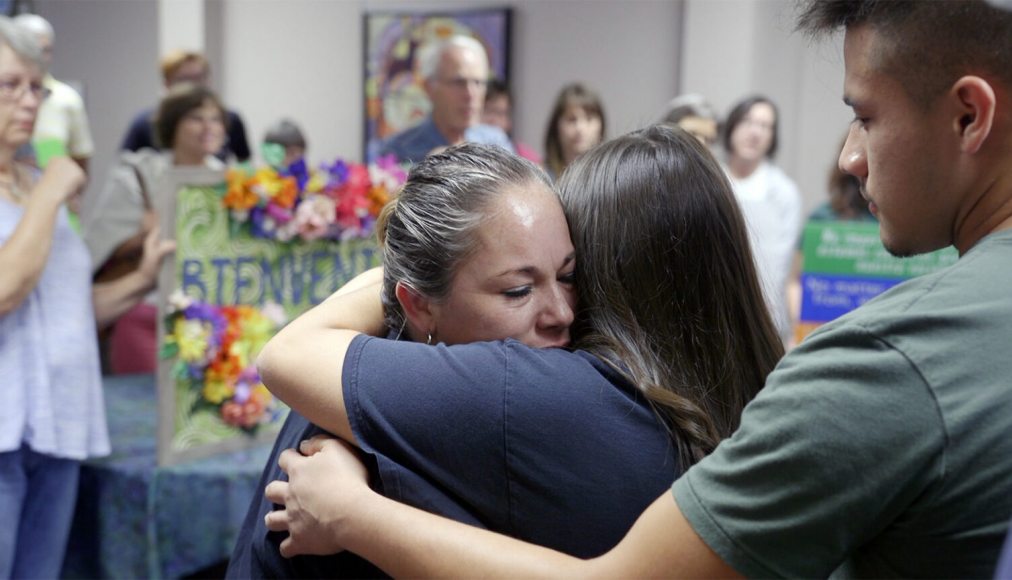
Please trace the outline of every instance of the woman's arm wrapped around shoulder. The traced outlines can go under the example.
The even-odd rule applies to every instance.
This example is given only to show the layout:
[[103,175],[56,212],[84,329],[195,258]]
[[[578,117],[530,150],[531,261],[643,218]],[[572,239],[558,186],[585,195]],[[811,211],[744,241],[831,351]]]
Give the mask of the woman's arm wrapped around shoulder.
[[382,270],[378,268],[361,274],[322,303],[290,322],[261,351],[257,363],[263,382],[274,394],[318,425],[350,441],[355,441],[347,416],[343,395],[342,378],[345,357],[353,339],[360,334],[379,336],[385,331],[383,309],[380,298],[382,283]]
[[438,516],[378,495],[368,485],[366,471],[353,449],[340,441],[320,435],[302,443],[299,451],[285,450],[278,462],[290,481],[273,481],[264,490],[268,500],[286,507],[266,514],[265,525],[269,530],[290,533],[280,546],[283,557],[305,554],[328,554],[347,549],[365,558],[395,577],[581,578],[741,577],[707,546],[689,524],[669,491],[664,493],[653,502],[615,549],[587,561]]

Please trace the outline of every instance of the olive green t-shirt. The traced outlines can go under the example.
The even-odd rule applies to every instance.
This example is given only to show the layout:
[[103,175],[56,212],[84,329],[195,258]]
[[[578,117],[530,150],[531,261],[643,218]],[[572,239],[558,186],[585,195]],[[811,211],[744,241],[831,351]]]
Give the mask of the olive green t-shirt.
[[756,399],[745,409],[739,430],[673,485],[675,500],[697,533],[726,562],[745,575],[755,577],[989,577],[993,572],[1012,511],[1012,230],[988,236],[947,270],[906,282],[813,333],[779,364]]

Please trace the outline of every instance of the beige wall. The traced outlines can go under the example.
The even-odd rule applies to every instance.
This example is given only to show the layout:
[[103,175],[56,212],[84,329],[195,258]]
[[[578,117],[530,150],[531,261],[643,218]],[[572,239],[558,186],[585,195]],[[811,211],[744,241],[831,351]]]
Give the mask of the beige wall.
[[203,30],[205,47],[213,66],[212,83],[228,104],[244,116],[254,149],[268,125],[282,116],[291,116],[307,130],[313,163],[338,156],[360,159],[362,133],[362,14],[368,10],[461,8],[510,6],[514,9],[512,81],[518,103],[516,134],[519,139],[540,151],[547,116],[558,87],[572,80],[582,80],[602,94],[608,118],[607,131],[614,136],[656,120],[665,102],[679,92],[700,92],[708,96],[723,114],[736,99],[759,90],[779,103],[782,113],[780,165],[799,182],[809,207],[824,198],[825,176],[849,116],[839,100],[842,70],[838,46],[810,47],[805,39],[791,33],[791,2],[784,0],[243,0],[189,0],[169,10],[154,0],[36,0],[37,9],[55,25],[57,40],[54,74],[84,84],[97,147],[93,184],[100,182],[132,114],[156,102],[162,89],[156,66],[161,47],[176,42],[195,43],[193,36]]
[[799,184],[808,210],[825,200],[828,174],[836,159],[840,142],[851,116],[841,100],[843,75],[842,46],[837,37],[821,43],[812,43],[802,35],[793,32],[794,2],[787,0],[688,0],[685,17],[685,43],[682,55],[682,90],[706,94],[723,117],[740,98],[753,93],[763,93],[777,103],[780,113],[779,151],[776,161]]
[[[607,108],[608,130],[613,134],[629,131],[653,119],[664,102],[677,90],[677,62],[680,3],[651,0],[603,1],[533,0],[454,2],[417,2],[371,1],[366,3],[304,0],[223,0],[223,26],[220,82],[225,97],[245,115],[254,136],[262,136],[265,127],[282,115],[290,115],[310,132],[311,156],[360,158],[362,134],[362,10],[434,9],[450,7],[501,6],[508,4],[514,9],[511,74],[518,107],[515,133],[519,139],[540,150],[546,119],[559,87],[572,80],[581,80],[600,92]],[[269,22],[277,43],[252,43],[253,31],[260,30]]]
[[[55,32],[53,74],[58,78],[71,80],[76,85],[82,86],[96,150],[91,162],[92,167],[88,194],[100,186],[130,119],[142,109],[153,105],[161,89],[161,82],[157,71],[158,51],[158,3],[144,1],[89,0],[39,0],[36,4],[38,12],[52,22]],[[94,196],[86,194],[86,200]]]

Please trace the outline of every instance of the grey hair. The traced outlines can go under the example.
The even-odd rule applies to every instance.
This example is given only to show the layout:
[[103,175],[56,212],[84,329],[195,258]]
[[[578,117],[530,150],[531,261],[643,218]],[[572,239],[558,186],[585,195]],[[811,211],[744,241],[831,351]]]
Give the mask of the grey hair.
[[417,57],[418,61],[418,70],[421,77],[426,80],[432,79],[436,73],[443,54],[451,48],[459,48],[471,51],[477,55],[482,62],[489,66],[488,56],[484,47],[479,41],[472,37],[460,35],[455,35],[448,38],[426,44],[420,49]]
[[465,143],[428,156],[412,167],[398,196],[385,206],[378,219],[376,229],[383,255],[384,276],[382,296],[387,327],[394,330],[403,329],[407,320],[396,296],[396,286],[399,281],[427,298],[438,301],[447,297],[458,267],[475,249],[475,232],[489,216],[489,207],[508,190],[528,184],[540,184],[554,193],[550,180],[540,167],[498,146]]
[[277,144],[287,147],[294,146],[306,148],[306,140],[301,130],[297,124],[288,119],[282,119],[267,129],[263,142]]
[[5,16],[0,16],[0,46],[9,46],[16,55],[42,71],[45,67],[40,47],[37,40],[29,29],[16,23],[13,19]]
[[13,19],[16,24],[25,28],[35,35],[45,35],[51,42],[54,38],[54,30],[51,24],[46,19],[39,15],[35,14],[24,13],[16,16]]
[[667,105],[664,113],[659,120],[660,123],[671,125],[677,125],[680,120],[687,117],[698,117],[717,121],[718,118],[715,110],[703,96],[698,94],[685,94],[674,98]]

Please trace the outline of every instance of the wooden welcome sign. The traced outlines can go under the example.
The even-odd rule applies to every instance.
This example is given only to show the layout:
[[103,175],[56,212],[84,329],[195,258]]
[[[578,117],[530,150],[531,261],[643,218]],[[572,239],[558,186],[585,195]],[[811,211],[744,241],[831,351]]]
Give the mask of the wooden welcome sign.
[[162,350],[158,368],[159,411],[158,462],[164,465],[272,441],[288,410],[261,385],[254,363],[261,346],[286,322],[326,298],[356,275],[380,264],[380,254],[373,239],[288,241],[255,237],[239,227],[222,201],[226,191],[225,172],[202,169],[172,169],[159,187],[159,213],[163,232],[173,232],[177,246],[174,259],[165,260],[159,278],[159,342]]

